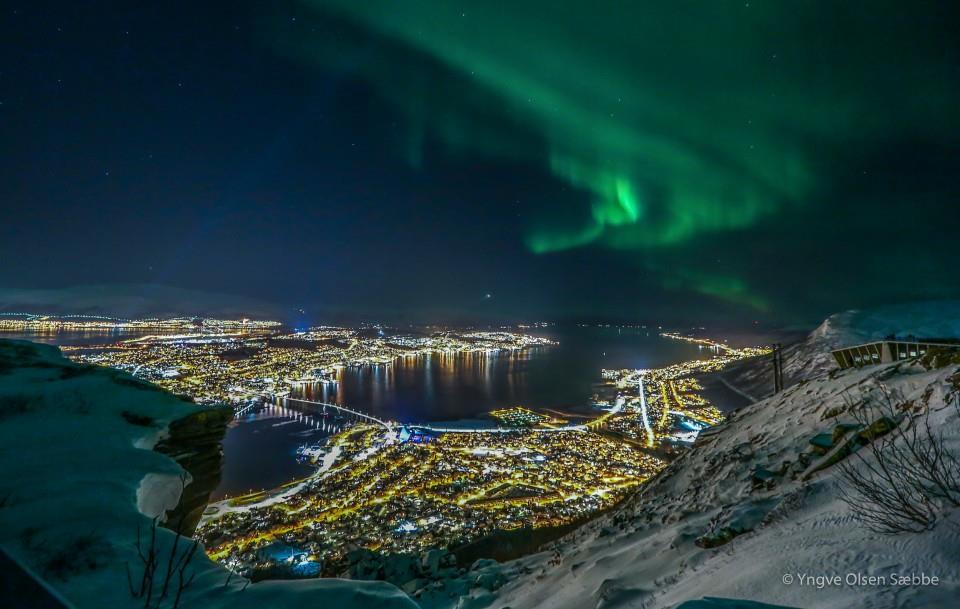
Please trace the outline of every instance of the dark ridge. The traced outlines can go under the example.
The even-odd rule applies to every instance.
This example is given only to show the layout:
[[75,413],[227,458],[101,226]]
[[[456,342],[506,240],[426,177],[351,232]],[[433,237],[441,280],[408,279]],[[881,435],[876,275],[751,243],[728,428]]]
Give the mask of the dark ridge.
[[222,463],[222,441],[228,424],[233,418],[233,410],[227,407],[203,408],[204,409],[172,422],[169,427],[169,435],[156,445],[155,450],[174,459],[190,474],[191,480],[185,487],[179,503],[175,509],[169,512],[164,526],[187,536],[192,536],[207,505],[211,494],[219,486]]

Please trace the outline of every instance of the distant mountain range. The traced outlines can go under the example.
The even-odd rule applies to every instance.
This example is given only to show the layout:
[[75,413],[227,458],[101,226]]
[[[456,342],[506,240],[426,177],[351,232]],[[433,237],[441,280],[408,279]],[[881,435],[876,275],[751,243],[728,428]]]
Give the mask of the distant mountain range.
[[280,305],[252,298],[227,294],[186,289],[154,284],[118,284],[106,285],[76,286],[58,289],[32,289],[0,288],[0,312],[22,312],[48,314],[79,314],[104,315],[128,318],[194,316],[230,318],[248,317],[252,318],[282,320],[290,316],[290,312]]

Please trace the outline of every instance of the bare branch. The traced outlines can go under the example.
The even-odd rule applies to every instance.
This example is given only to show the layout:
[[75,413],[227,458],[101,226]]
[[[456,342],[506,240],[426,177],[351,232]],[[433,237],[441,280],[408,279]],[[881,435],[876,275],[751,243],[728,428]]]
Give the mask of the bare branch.
[[861,396],[860,400],[845,399],[847,410],[862,429],[861,438],[868,443],[868,449],[855,452],[857,463],[845,462],[839,465],[841,498],[860,522],[869,529],[880,533],[918,532],[932,528],[943,516],[942,503],[960,507],[960,461],[945,444],[942,432],[935,431],[929,420],[929,409],[922,403],[920,413],[914,412],[915,404],[904,400],[901,394],[881,387],[880,396],[873,395]]
[[[187,547],[180,545],[182,534],[177,532],[173,541],[162,572],[158,573],[158,566],[157,529],[159,518],[154,518],[151,523],[151,530],[148,545],[144,546],[141,526],[137,526],[137,538],[134,545],[142,565],[141,583],[138,590],[134,585],[129,563],[126,565],[128,584],[132,598],[143,599],[143,609],[178,609],[184,591],[193,583],[196,573],[187,571],[199,546],[199,542],[195,540]],[[176,589],[172,601],[165,603],[169,596],[174,576]],[[160,589],[156,596],[156,586]]]

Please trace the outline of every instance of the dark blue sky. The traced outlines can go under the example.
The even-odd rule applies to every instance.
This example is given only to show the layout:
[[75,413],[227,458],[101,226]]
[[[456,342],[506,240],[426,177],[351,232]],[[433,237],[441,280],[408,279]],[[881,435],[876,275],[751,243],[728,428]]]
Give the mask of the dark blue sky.
[[[783,32],[788,67],[770,75],[777,48],[726,86],[703,76],[716,70],[711,46],[736,36],[739,21],[715,31],[663,9],[666,26],[700,39],[704,28],[716,39],[692,50],[666,78],[644,62],[651,49],[608,43],[591,33],[610,22],[584,20],[582,30],[531,26],[523,15],[488,15],[460,37],[421,40],[418,27],[445,28],[446,8],[423,2],[397,3],[395,21],[330,3],[6,3],[0,18],[0,176],[0,287],[49,288],[88,284],[153,283],[234,293],[312,310],[415,317],[611,317],[626,319],[803,321],[870,302],[958,296],[956,232],[958,221],[957,43],[946,35],[957,16],[935,3],[914,8],[923,17],[899,27],[893,4],[872,14],[832,13],[825,3],[810,9],[810,28]],[[561,77],[546,63],[506,70],[499,43],[525,24],[531,52],[583,58]],[[627,99],[629,121],[602,126],[610,132],[590,144],[606,83],[622,82],[622,91],[650,91],[651,100]],[[745,157],[755,141],[725,125],[744,116],[762,123],[763,163]],[[519,82],[553,103],[530,110],[518,109]],[[598,104],[579,97],[577,69],[590,76]],[[609,53],[628,67],[604,76]],[[710,103],[684,101],[699,95],[700,82]],[[893,60],[872,50],[893,45]],[[743,137],[742,153],[725,144]],[[884,77],[856,79],[857,69]]]

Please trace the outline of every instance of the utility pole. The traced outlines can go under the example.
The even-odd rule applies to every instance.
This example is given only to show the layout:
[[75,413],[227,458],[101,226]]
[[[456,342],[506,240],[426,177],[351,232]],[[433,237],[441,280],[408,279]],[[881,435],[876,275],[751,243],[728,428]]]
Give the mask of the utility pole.
[[780,388],[781,392],[784,390],[783,365],[783,352],[782,345],[778,343],[778,376]]
[[779,393],[778,368],[777,355],[778,349],[777,344],[773,344],[772,349],[773,381],[774,379],[774,394]]
[[774,385],[774,393],[778,393],[784,389],[783,376],[783,369],[782,346],[779,342],[773,345],[772,361],[773,359]]

